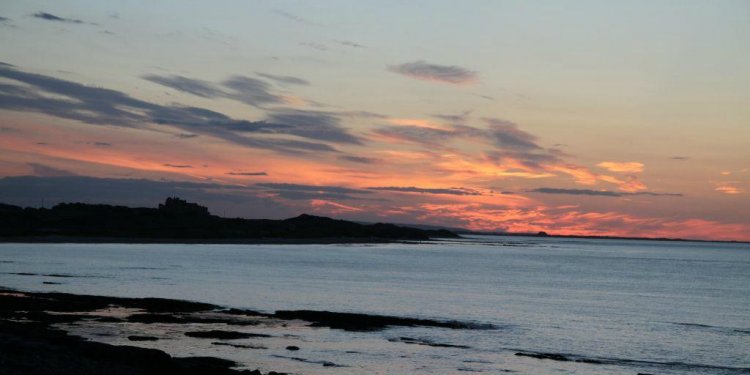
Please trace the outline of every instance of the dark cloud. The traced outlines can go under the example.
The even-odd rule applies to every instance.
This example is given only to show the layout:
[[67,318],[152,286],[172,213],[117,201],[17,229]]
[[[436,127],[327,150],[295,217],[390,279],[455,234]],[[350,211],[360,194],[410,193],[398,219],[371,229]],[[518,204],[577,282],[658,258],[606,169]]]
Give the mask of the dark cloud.
[[215,85],[209,82],[189,78],[177,75],[164,76],[154,75],[147,75],[142,77],[147,80],[155,83],[194,95],[206,98],[213,98],[225,95],[222,91],[215,87]]
[[172,168],[193,168],[193,166],[192,165],[182,164],[175,164],[165,163],[164,166]]
[[[459,124],[454,124],[441,127],[432,127],[409,125],[400,125],[383,127],[372,130],[375,134],[404,141],[420,144],[431,149],[437,148],[451,150],[451,142],[466,140],[487,145],[492,148],[483,153],[488,159],[500,162],[504,159],[513,159],[525,167],[531,169],[538,169],[544,164],[560,163],[565,154],[557,149],[546,149],[537,144],[537,138],[533,135],[518,128],[517,124],[501,119],[483,118],[488,127],[482,128]],[[452,120],[463,120],[465,116],[445,115],[433,115],[437,117]]]
[[289,183],[259,183],[254,185],[256,186],[281,190],[307,191],[316,192],[322,192],[352,194],[370,194],[366,190],[350,188],[338,186],[316,185],[295,184]]
[[88,143],[98,147],[111,147],[112,145],[111,143],[105,142],[94,142],[92,143],[90,142]]
[[325,51],[328,49],[324,44],[313,42],[301,42],[300,45],[308,47],[321,51]]
[[477,73],[473,71],[457,66],[450,66],[431,64],[424,61],[417,61],[398,65],[387,66],[388,71],[400,74],[411,78],[430,81],[435,81],[453,84],[466,84],[471,83],[477,80]]
[[502,119],[484,118],[483,120],[489,124],[489,132],[497,146],[504,149],[519,150],[525,151],[528,150],[541,150],[540,146],[536,144],[536,137],[533,135],[519,129],[517,125],[511,122]]
[[289,20],[300,23],[310,25],[316,25],[315,23],[302,17],[296,15],[286,11],[280,10],[276,10],[275,13]]
[[615,197],[619,197],[623,195],[622,193],[610,191],[601,191],[586,189],[574,189],[552,188],[536,188],[527,192],[550,194],[584,195],[596,196]]
[[232,171],[226,173],[227,175],[238,176],[266,176],[269,175],[265,172],[238,172]]
[[355,110],[353,111],[349,111],[337,112],[334,114],[341,116],[352,117],[365,118],[387,119],[389,116],[377,113],[367,111],[359,110]]
[[366,46],[350,41],[344,40],[337,40],[336,43],[346,46],[356,48],[366,48]]
[[349,155],[344,155],[339,157],[339,159],[351,162],[359,163],[364,164],[374,164],[379,162],[380,160],[378,159],[366,157],[357,156]]
[[360,139],[350,134],[346,129],[342,127],[339,118],[330,113],[323,112],[296,110],[279,110],[274,112],[269,113],[267,121],[277,124],[281,127],[288,127],[287,131],[282,129],[283,133],[291,134],[306,138],[329,141],[337,143],[354,144],[363,144]]
[[545,164],[553,164],[562,162],[561,157],[566,156],[564,153],[556,149],[544,148],[537,143],[537,137],[518,128],[516,124],[506,120],[493,118],[482,118],[488,124],[487,137],[493,145],[495,149],[484,154],[491,159],[497,160],[508,159],[513,159],[519,162],[527,168],[534,169],[540,168]]
[[671,159],[676,160],[689,160],[689,157],[679,156],[674,156],[676,157],[671,157]]
[[[41,113],[94,125],[110,125],[137,128],[144,128],[150,123],[174,126],[192,134],[202,134],[214,136],[247,147],[269,149],[284,153],[317,152],[334,152],[334,148],[317,140],[345,143],[361,143],[341,126],[338,118],[331,114],[301,111],[276,111],[270,120],[290,120],[279,125],[268,121],[236,120],[221,113],[203,108],[174,105],[160,105],[136,99],[122,92],[103,88],[86,86],[81,84],[48,76],[20,71],[7,64],[0,64],[0,78],[19,82],[24,85],[0,84],[0,109]],[[292,135],[317,141],[262,137],[263,134]],[[239,89],[248,89],[248,80],[236,79],[231,82]],[[263,95],[258,95],[258,100],[263,101]],[[243,93],[247,100],[249,93]]]
[[431,116],[436,118],[454,123],[463,123],[467,121],[468,121],[471,111],[466,111],[462,113],[457,115],[435,114],[431,115]]
[[442,148],[450,141],[462,138],[472,138],[476,136],[480,136],[482,131],[476,128],[465,126],[453,126],[445,128],[438,128],[408,125],[399,125],[380,128],[374,130],[375,133],[383,136],[426,145],[431,147],[438,146]]
[[197,134],[189,133],[181,133],[177,135],[180,139],[181,138],[185,139],[194,138],[198,136]]
[[553,188],[548,188],[544,187],[542,188],[537,188],[532,190],[528,190],[528,192],[536,193],[553,194],[578,195],[598,196],[609,197],[636,196],[634,195],[657,196],[669,196],[680,197],[684,195],[677,193],[666,193],[644,192],[624,192],[604,191],[585,189],[575,189]]
[[0,22],[6,22],[11,20],[9,18],[0,16]]
[[665,193],[645,192],[636,192],[634,193],[627,193],[627,195],[635,195],[656,196],[665,196],[680,197],[685,196],[681,193]]
[[[227,129],[237,133],[249,133],[268,134],[291,135],[335,143],[350,144],[362,144],[361,140],[351,134],[341,126],[339,118],[328,112],[323,112],[296,110],[277,110],[269,113],[266,120],[258,121],[236,121],[225,125]],[[320,151],[334,151],[329,147],[322,147]],[[306,146],[312,150],[311,145]]]
[[282,104],[286,101],[281,97],[271,93],[271,87],[267,82],[253,78],[241,76],[233,76],[221,83],[235,92],[228,93],[227,97],[257,107],[268,104]]
[[304,85],[309,85],[310,83],[303,79],[291,76],[277,75],[270,74],[266,73],[256,73],[257,75],[283,84]]
[[[452,125],[441,128],[409,125],[392,126],[376,129],[374,133],[419,143],[431,144],[438,143],[443,144],[447,141],[461,139],[476,139],[489,141],[496,149],[515,154],[540,152],[544,154],[545,150],[536,143],[536,137],[531,134],[521,130],[514,123],[499,119],[484,119],[488,124],[488,129],[483,129],[465,125]],[[462,120],[461,116],[443,116],[456,120]]]
[[366,189],[373,190],[383,191],[406,192],[411,193],[434,194],[461,195],[470,195],[474,196],[483,194],[475,190],[464,188],[431,188],[407,187],[403,187],[389,186],[387,187],[369,187]]
[[38,12],[32,15],[33,17],[49,21],[61,22],[65,23],[78,24],[84,24],[85,22],[81,20],[77,19],[60,17],[49,13],[43,12]]
[[225,91],[214,84],[209,82],[176,75],[148,75],[143,77],[144,79],[179,91],[206,98],[226,98],[239,101],[252,106],[259,107],[270,104],[282,104],[286,102],[281,96],[275,95],[272,91],[271,86],[266,82],[258,79],[241,76],[232,76],[221,84],[230,91]]
[[[501,162],[506,159],[512,159],[520,163],[524,167],[530,169],[542,169],[546,165],[561,163],[562,161],[559,156],[545,150],[542,150],[538,152],[530,152],[507,150],[493,150],[484,153],[485,157],[496,162]],[[570,167],[576,169],[576,166],[571,165]]]
[[259,183],[254,186],[266,189],[285,199],[298,200],[323,199],[346,200],[351,200],[362,199],[357,195],[372,194],[369,190],[355,189],[337,186],[324,186],[282,183]]
[[40,177],[55,177],[76,176],[76,174],[72,172],[65,170],[56,168],[46,165],[38,163],[27,163],[32,169],[32,175]]

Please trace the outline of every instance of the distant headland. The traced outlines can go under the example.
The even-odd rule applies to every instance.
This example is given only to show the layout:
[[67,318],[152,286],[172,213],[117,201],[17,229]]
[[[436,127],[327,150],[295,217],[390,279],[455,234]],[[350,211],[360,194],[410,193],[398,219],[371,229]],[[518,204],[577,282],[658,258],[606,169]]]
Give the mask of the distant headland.
[[51,208],[26,208],[0,203],[0,242],[108,242],[141,243],[337,243],[360,242],[382,242],[412,240],[427,240],[433,238],[459,238],[457,234],[445,229],[421,229],[384,223],[364,224],[305,214],[284,220],[228,218],[212,215],[206,207],[175,197],[170,197],[156,208],[135,208],[102,204],[60,203]]

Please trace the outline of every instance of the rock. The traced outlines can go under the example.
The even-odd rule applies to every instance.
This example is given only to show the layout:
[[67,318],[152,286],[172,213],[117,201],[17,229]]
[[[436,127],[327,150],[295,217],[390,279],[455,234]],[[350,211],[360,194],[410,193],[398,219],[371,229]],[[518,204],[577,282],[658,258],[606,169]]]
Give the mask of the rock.
[[284,320],[301,320],[311,322],[313,327],[325,327],[350,331],[376,331],[385,329],[394,326],[399,326],[410,327],[419,326],[434,327],[456,329],[494,329],[498,328],[489,324],[480,324],[472,322],[450,321],[444,321],[425,319],[353,313],[345,313],[325,311],[303,310],[282,310],[274,312],[273,317]]
[[212,345],[224,346],[228,346],[236,348],[249,349],[267,349],[267,347],[259,345],[248,345],[236,344],[221,342],[212,342]]
[[[203,311],[209,306],[215,311],[214,305],[159,299],[140,299],[78,295],[60,293],[42,293],[22,292],[0,287],[0,374],[104,374],[115,375],[138,374],[173,374],[196,375],[201,374],[224,375],[242,374],[247,375],[263,375],[259,370],[235,370],[237,363],[220,358],[200,357],[176,358],[160,350],[124,345],[113,345],[87,340],[81,337],[68,335],[64,330],[52,326],[58,323],[73,323],[85,326],[94,321],[122,321],[118,318],[86,314],[114,306],[143,309],[149,312],[159,311],[170,314]],[[134,341],[149,341],[157,338],[148,336],[132,335],[116,335]],[[229,331],[233,336],[250,337],[269,337],[265,335]],[[170,306],[180,311],[169,311]],[[54,312],[65,312],[68,314],[54,314]],[[286,374],[273,372],[278,375]]]
[[408,344],[412,344],[430,346],[434,347],[455,348],[466,349],[470,348],[469,346],[438,343],[426,339],[422,339],[407,337],[401,337],[397,339],[389,339],[389,341],[394,342],[402,342]]
[[241,339],[257,337],[265,337],[263,338],[271,337],[270,335],[262,334],[249,333],[233,331],[212,330],[210,331],[198,331],[186,332],[185,335],[189,337],[203,338],[207,338],[225,340]]
[[560,361],[570,361],[570,359],[564,355],[553,353],[532,353],[518,352],[514,354],[517,356],[522,356],[540,359],[546,359]]
[[144,336],[132,335],[127,338],[131,341],[157,341],[158,339],[157,337],[149,336]]

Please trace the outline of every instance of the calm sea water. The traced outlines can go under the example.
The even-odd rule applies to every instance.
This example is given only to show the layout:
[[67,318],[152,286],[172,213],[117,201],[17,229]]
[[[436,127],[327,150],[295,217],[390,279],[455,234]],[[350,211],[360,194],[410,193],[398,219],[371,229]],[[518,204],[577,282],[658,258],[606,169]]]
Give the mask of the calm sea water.
[[[264,351],[214,347],[165,341],[145,344],[179,354],[211,354],[239,360],[252,366],[301,373],[433,373],[452,374],[456,372],[542,374],[750,374],[750,245],[740,244],[476,236],[464,240],[411,244],[343,245],[246,245],[0,244],[0,285],[25,290],[140,297],[151,296],[193,300],[256,310],[307,309],[474,321],[498,325],[498,330],[455,330],[428,328],[398,328],[368,333],[290,327],[290,336],[305,343],[295,357],[304,357],[313,363],[290,359],[281,340]],[[517,351],[561,353],[577,358],[605,360],[605,364],[562,362],[514,356]],[[395,342],[401,336],[455,345],[467,345],[470,349],[433,347]],[[347,367],[325,368],[314,361],[331,361]],[[58,274],[72,277],[27,276],[13,273]],[[44,281],[62,282],[58,285],[45,285]]]

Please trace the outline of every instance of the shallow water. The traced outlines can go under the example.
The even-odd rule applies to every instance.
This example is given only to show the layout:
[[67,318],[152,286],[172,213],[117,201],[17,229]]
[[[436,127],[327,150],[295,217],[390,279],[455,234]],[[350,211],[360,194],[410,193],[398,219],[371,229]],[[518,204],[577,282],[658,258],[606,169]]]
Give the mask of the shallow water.
[[[135,297],[152,296],[202,301],[228,306],[260,310],[307,309],[474,321],[498,325],[497,330],[455,330],[431,328],[394,328],[379,332],[359,333],[292,325],[271,339],[236,340],[231,343],[265,345],[267,349],[246,349],[212,345],[210,340],[188,339],[179,332],[162,332],[163,341],[131,343],[102,331],[123,329],[113,324],[85,334],[100,341],[160,348],[177,355],[213,355],[237,360],[251,367],[310,374],[397,373],[451,374],[461,372],[540,374],[745,374],[750,373],[750,245],[744,244],[476,236],[466,240],[415,244],[323,245],[0,244],[0,285],[17,289]],[[566,354],[571,359],[598,360],[599,364],[560,361],[515,356],[518,351]],[[470,348],[420,346],[401,337],[453,345],[464,345]],[[292,353],[284,349],[288,345],[298,345],[302,350]],[[323,367],[327,361],[347,367]],[[159,330],[157,324],[145,328]]]

